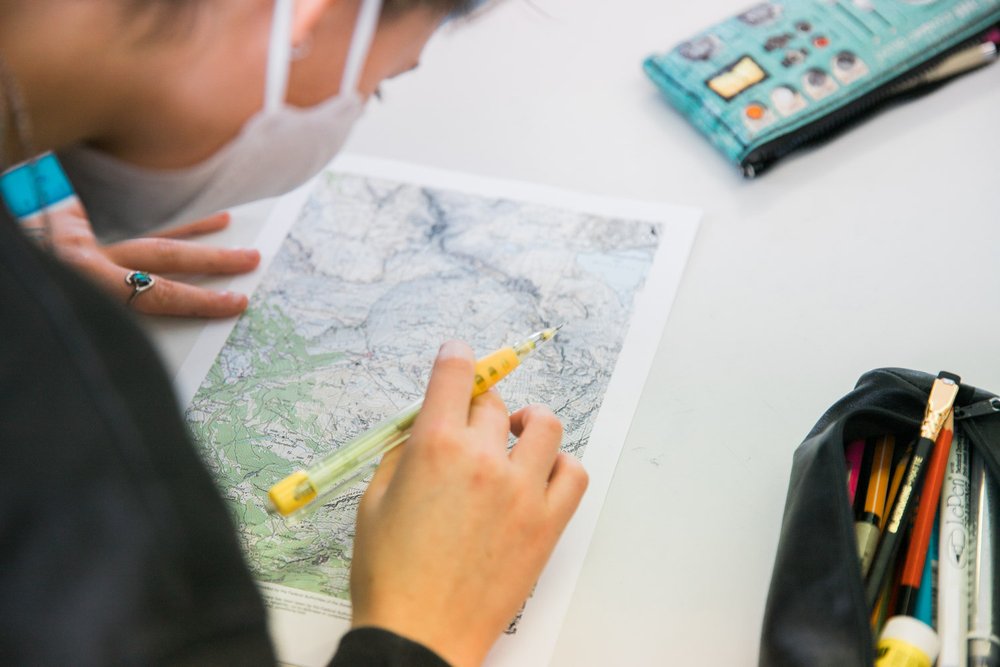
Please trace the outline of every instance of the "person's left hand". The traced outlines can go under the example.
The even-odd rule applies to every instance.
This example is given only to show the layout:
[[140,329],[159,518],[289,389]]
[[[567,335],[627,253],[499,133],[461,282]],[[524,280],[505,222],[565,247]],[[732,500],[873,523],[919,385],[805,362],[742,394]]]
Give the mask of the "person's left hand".
[[[229,213],[220,213],[196,222],[169,230],[156,236],[137,238],[102,246],[97,240],[82,205],[75,203],[50,213],[52,247],[56,256],[88,277],[113,298],[129,305],[137,311],[147,314],[213,318],[234,316],[245,310],[248,302],[246,295],[230,292],[219,292],[163,278],[158,274],[212,274],[231,275],[252,271],[258,264],[261,256],[257,250],[212,247],[181,239],[224,229],[229,223]],[[126,275],[136,270],[156,274],[154,286],[136,295],[129,303],[134,289],[125,282]]]

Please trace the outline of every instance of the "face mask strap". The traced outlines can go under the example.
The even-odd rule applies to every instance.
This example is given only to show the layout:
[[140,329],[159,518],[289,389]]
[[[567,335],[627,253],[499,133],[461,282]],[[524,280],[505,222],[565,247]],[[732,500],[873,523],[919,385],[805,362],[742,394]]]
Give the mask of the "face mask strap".
[[377,27],[381,11],[382,0],[363,0],[356,21],[349,49],[341,82],[339,95],[344,95],[357,90],[357,86]]
[[266,67],[266,78],[264,102],[264,111],[272,111],[279,108],[284,104],[291,61],[292,40],[292,31],[294,0],[275,0],[273,17],[269,39],[268,57]]

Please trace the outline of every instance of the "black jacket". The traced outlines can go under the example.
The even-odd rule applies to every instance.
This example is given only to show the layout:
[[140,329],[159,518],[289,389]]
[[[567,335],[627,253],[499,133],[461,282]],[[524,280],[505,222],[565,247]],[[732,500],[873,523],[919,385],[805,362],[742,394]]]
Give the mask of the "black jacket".
[[[124,307],[105,298],[82,278],[35,248],[20,232],[4,210],[0,210],[0,664],[147,665],[274,664],[274,654],[266,631],[264,607],[244,563],[226,509],[190,441],[167,376],[153,349]],[[361,630],[346,635],[333,665],[444,665],[426,648],[382,630]]]

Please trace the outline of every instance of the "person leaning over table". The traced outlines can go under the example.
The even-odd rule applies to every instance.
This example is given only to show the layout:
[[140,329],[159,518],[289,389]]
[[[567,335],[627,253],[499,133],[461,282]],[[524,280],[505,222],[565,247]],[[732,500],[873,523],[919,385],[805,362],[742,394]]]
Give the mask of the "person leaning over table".
[[[87,212],[77,206],[52,215],[52,241],[57,253],[117,298],[125,302],[137,287],[124,281],[133,270],[166,274],[240,273],[255,269],[260,257],[256,250],[218,248],[177,239],[131,238],[209,216],[203,221],[166,231],[171,237],[188,236],[217,230],[228,223],[224,208],[289,191],[319,171],[339,151],[351,128],[382,81],[415,68],[426,41],[446,18],[468,13],[483,0],[125,0],[4,0],[0,5],[5,54],[24,91],[25,103],[35,122],[31,149],[55,148]],[[213,291],[156,276],[155,285],[133,301],[133,308],[145,313],[214,317],[238,315],[247,305],[246,295]]]
[[[0,206],[0,664],[224,664],[245,665],[273,663],[263,605],[240,553],[225,507],[191,444],[167,377],[152,348],[123,305],[127,294],[97,289],[88,278],[44,252],[56,240],[57,226],[43,216],[41,244],[32,242]],[[562,428],[549,410],[536,405],[509,415],[495,393],[470,400],[474,364],[468,347],[454,342],[443,345],[433,369],[423,410],[408,444],[385,457],[359,507],[351,583],[353,629],[341,641],[333,665],[477,665],[526,597],[586,488],[587,475],[575,459],[558,451]],[[140,160],[147,152],[163,167],[176,147],[176,165],[212,154],[253,112],[252,91],[240,96],[239,87],[261,88],[261,76],[226,77],[215,70],[227,63],[257,62],[255,47],[270,29],[271,6],[267,0],[2,0],[0,9],[0,168],[97,136]],[[324,53],[326,37],[373,3],[344,0],[299,0],[294,6],[292,40],[311,41],[312,53]],[[414,2],[381,17],[379,30],[424,40],[454,3]],[[129,80],[160,59],[203,65],[172,98],[143,97],[143,84]],[[374,45],[358,89],[365,90],[411,61],[379,56]],[[333,94],[322,67],[303,77],[303,105]],[[244,114],[215,113],[203,102],[204,91],[221,84]],[[170,108],[157,116],[164,132],[115,106],[118,92],[127,109]],[[112,141],[131,123],[133,144]],[[226,163],[215,183],[226,182],[232,163]],[[104,77],[121,74],[120,91]],[[172,85],[168,66],[163,65],[164,88]],[[72,115],[60,108],[79,98]],[[509,431],[519,438],[508,454]]]

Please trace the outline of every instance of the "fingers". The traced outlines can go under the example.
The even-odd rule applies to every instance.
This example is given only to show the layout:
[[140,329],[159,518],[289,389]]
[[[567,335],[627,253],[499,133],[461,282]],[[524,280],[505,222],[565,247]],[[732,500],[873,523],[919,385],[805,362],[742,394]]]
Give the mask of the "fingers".
[[505,405],[496,391],[490,390],[472,399],[469,414],[469,426],[475,430],[478,436],[477,440],[494,447],[500,455],[506,453],[510,423],[509,416]]
[[116,264],[126,268],[130,267],[156,273],[223,274],[229,275],[248,272],[256,267],[260,260],[260,253],[254,249],[241,249],[221,248],[172,239],[158,238],[142,238],[125,241],[107,246],[104,250],[106,256]]
[[588,476],[581,463],[573,456],[564,452],[558,452],[551,473],[546,493],[549,510],[552,514],[553,518],[564,527],[576,510],[588,484]]
[[[140,238],[109,245],[102,250],[110,262],[126,270],[138,269],[150,273],[224,274],[228,275],[248,272],[259,264],[260,256],[258,250],[221,248],[170,238]],[[134,310],[147,314],[213,318],[234,316],[244,311],[248,303],[246,295],[229,292],[220,292],[172,281],[158,276],[154,286],[136,296],[130,304]],[[201,233],[223,227],[229,222],[228,212],[167,232],[175,235]],[[125,286],[125,300],[132,295],[131,289]]]
[[547,486],[545,493],[549,510],[561,530],[576,510],[588,483],[588,476],[581,463],[573,456],[559,450],[563,432],[562,426],[557,417],[546,406],[532,405],[513,413],[510,419],[512,432],[519,437],[511,453],[511,459],[514,464],[522,467],[531,475]]
[[510,425],[511,433],[516,437],[520,437],[523,431],[526,412],[534,406],[529,405],[516,411],[510,415]]
[[194,222],[182,225],[168,229],[149,235],[150,237],[169,238],[181,238],[207,234],[225,229],[229,224],[231,220],[231,215],[227,212],[220,212]]
[[377,505],[394,478],[404,446],[398,446],[383,455],[382,459],[363,497],[362,503],[366,506],[373,503]]
[[433,430],[464,427],[468,424],[471,398],[474,379],[474,361],[472,351],[466,344],[458,341],[450,341],[442,345],[434,364],[425,397],[424,403],[414,428],[415,433],[429,428]]
[[[245,310],[249,299],[244,295],[231,292],[218,292],[169,280],[156,276],[154,285],[136,296],[129,305],[138,312],[154,315],[164,315],[214,318],[229,317],[237,315]],[[126,301],[132,293],[131,287],[126,286]]]
[[562,424],[549,408],[541,405],[530,405],[514,413],[510,418],[511,430],[519,439],[511,451],[511,460],[543,483],[549,479],[558,455],[563,433]]
[[[256,250],[239,250],[216,248],[178,240],[158,238],[137,239],[108,246],[99,246],[79,200],[75,200],[52,214],[53,245],[58,256],[91,279],[106,292],[139,312],[151,314],[204,317],[227,317],[236,315],[245,310],[248,301],[246,296],[227,292],[218,292],[174,282],[161,277],[148,289],[138,292],[123,280],[133,270],[155,273],[210,273],[231,274],[249,271],[259,264],[260,256]],[[228,224],[228,213],[211,217],[182,229],[188,231],[217,229]]]

